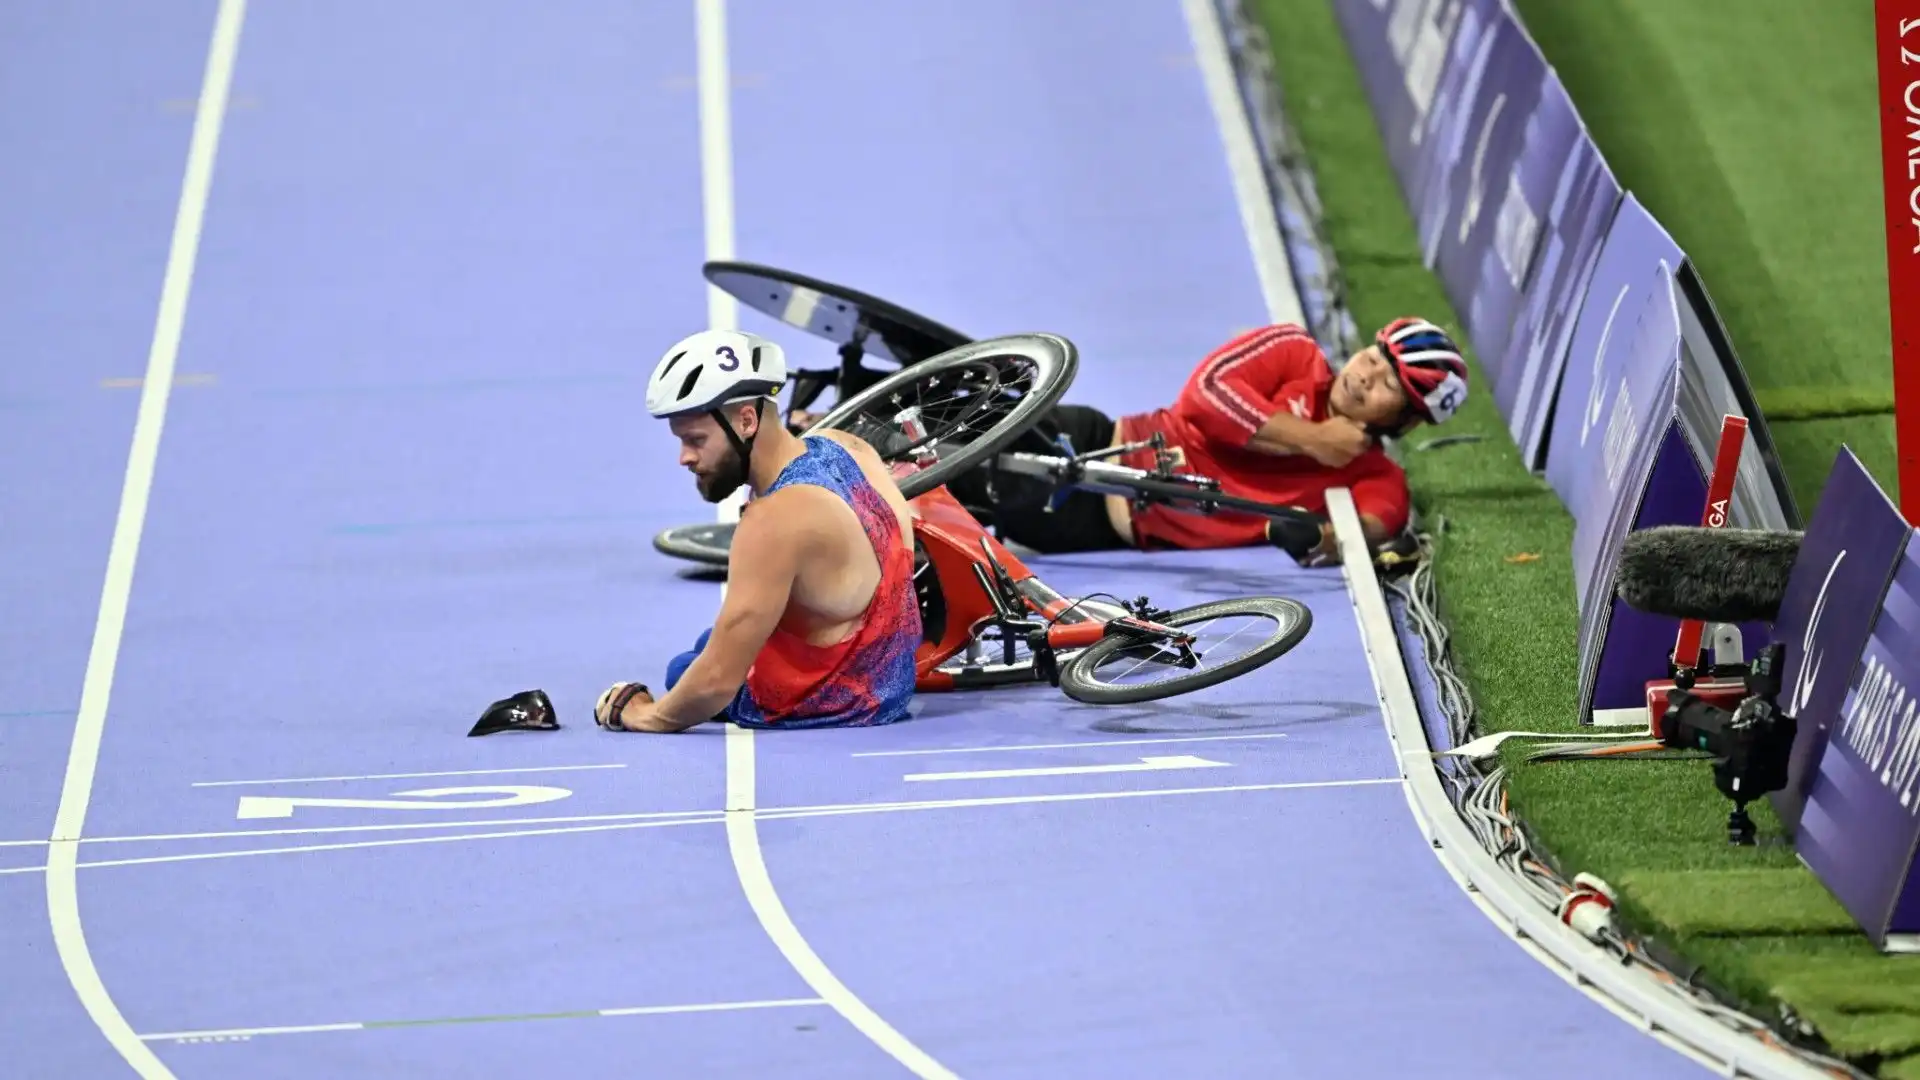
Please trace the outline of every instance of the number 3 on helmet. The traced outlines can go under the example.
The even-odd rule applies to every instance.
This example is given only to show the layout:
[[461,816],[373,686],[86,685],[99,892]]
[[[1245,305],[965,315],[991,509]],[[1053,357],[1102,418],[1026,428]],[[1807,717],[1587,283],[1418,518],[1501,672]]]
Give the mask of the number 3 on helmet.
[[1376,344],[1395,369],[1406,393],[1409,407],[1415,415],[1431,424],[1443,424],[1463,405],[1468,395],[1469,368],[1452,339],[1438,326],[1424,319],[1409,317],[1395,320],[1380,330],[1376,337]]
[[663,418],[712,410],[731,403],[778,395],[787,379],[784,351],[777,343],[747,332],[710,329],[687,336],[670,347],[654,369],[648,385],[646,403],[651,416]]

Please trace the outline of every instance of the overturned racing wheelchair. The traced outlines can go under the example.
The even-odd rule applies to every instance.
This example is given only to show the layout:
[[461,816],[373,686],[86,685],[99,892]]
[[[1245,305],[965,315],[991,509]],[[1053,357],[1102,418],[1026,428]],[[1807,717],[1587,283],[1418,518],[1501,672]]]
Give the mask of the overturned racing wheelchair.
[[[841,430],[867,440],[889,464],[914,511],[915,583],[925,632],[916,654],[918,691],[937,692],[1046,681],[1078,702],[1117,704],[1154,700],[1213,686],[1269,663],[1295,647],[1311,629],[1310,609],[1289,597],[1253,596],[1214,601],[1171,611],[1156,607],[1146,598],[1066,598],[1047,586],[946,487],[951,480],[983,467],[1036,481],[1045,491],[1087,488],[1211,509],[1222,507],[1256,512],[1299,525],[1311,515],[1224,496],[1212,480],[1173,472],[1169,455],[1150,473],[1101,460],[1120,450],[1082,457],[1063,447],[1013,448],[1059,400],[1077,371],[1077,351],[1065,338],[1049,334],[1020,334],[969,343],[903,366],[841,401],[807,430]],[[732,526],[715,524],[672,528],[655,538],[655,547],[670,555],[723,567]]]
[[[1061,502],[1075,490],[1130,498],[1136,510],[1152,504],[1203,515],[1226,510],[1266,517],[1270,542],[1306,566],[1326,566],[1336,560],[1325,550],[1325,519],[1296,509],[1231,496],[1212,478],[1172,471],[1175,460],[1159,438],[1079,455],[1049,414],[1074,378],[1070,368],[1039,406],[1021,414],[989,451],[965,457],[966,467],[943,469],[943,480],[966,509],[991,529],[999,512]],[[958,330],[866,292],[780,268],[734,260],[709,260],[701,266],[705,279],[749,308],[835,345],[838,366],[792,371],[786,425],[798,435],[818,424],[810,408],[825,390],[833,389],[839,402],[853,401],[883,381],[900,390],[915,385],[893,379],[908,369],[976,342]],[[668,529],[655,537],[655,548],[667,555],[723,566],[733,527],[728,524],[695,524]],[[1378,573],[1397,576],[1420,562],[1423,548],[1410,528],[1374,546],[1371,553]],[[1123,468],[1113,461],[1150,447],[1156,452],[1154,470]]]

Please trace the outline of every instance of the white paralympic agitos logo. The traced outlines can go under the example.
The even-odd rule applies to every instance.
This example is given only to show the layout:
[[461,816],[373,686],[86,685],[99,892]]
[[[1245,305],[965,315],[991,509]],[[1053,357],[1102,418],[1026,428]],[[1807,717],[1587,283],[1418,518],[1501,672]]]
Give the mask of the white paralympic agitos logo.
[[1457,234],[1458,243],[1465,244],[1472,230],[1479,220],[1489,180],[1483,173],[1483,167],[1497,123],[1506,103],[1506,94],[1497,95],[1483,124],[1471,164],[1469,186]]
[[1584,447],[1594,426],[1599,420],[1605,399],[1606,383],[1602,380],[1603,364],[1610,336],[1622,303],[1630,289],[1631,285],[1623,285],[1616,296],[1595,349],[1592,364],[1592,377],[1587,408],[1584,414],[1580,442]]
[[1810,612],[1803,638],[1803,660],[1797,677],[1789,712],[1798,715],[1808,707],[1815,684],[1822,657],[1813,650],[1829,587],[1833,578],[1847,551],[1842,548],[1831,565]]

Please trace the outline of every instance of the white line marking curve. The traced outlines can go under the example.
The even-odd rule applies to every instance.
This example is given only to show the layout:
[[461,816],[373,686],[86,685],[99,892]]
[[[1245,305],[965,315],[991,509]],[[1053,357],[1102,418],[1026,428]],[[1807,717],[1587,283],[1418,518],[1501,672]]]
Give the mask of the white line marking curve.
[[987,753],[1066,749],[1075,750],[1102,747],[1228,741],[1279,739],[1288,737],[1286,733],[1248,733],[1242,734],[1207,736],[1181,736],[1129,739],[1086,740],[1078,742],[965,746],[858,752],[849,755],[854,758],[900,757],[970,753]]
[[372,780],[448,777],[615,769],[628,768],[626,763],[521,767],[338,776],[243,780],[205,781],[191,784],[195,788],[246,786],[260,786],[280,784],[359,781]]
[[[755,784],[753,730],[729,724],[726,739],[726,829],[730,854],[744,893],[766,933],[797,972],[839,1015],[923,1080],[958,1080],[954,1075],[888,1025],[833,975],[795,927],[772,885],[760,849],[753,805]],[[724,0],[696,0],[696,42],[707,259],[725,259],[733,257],[734,229],[726,10]],[[710,329],[733,329],[738,315],[732,297],[708,285]],[[745,496],[744,488],[717,507],[718,521],[737,521]]]
[[49,852],[46,888],[52,934],[64,971],[90,1017],[115,1050],[145,1080],[171,1080],[172,1074],[133,1030],[108,993],[90,953],[81,921],[77,891],[78,846],[90,800],[146,513],[191,290],[192,279],[245,13],[245,0],[220,0],[212,32],[182,185],[119,506],[106,567],[99,609]]

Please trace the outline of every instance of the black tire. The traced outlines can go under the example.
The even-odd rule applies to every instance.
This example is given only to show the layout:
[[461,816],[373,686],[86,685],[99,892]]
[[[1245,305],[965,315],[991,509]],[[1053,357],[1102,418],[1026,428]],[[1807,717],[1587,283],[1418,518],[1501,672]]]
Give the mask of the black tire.
[[736,525],[732,522],[722,523],[715,522],[673,527],[658,533],[653,540],[653,545],[657,551],[673,557],[725,568],[728,564],[730,545]]
[[[978,466],[1041,421],[1056,406],[1077,374],[1077,351],[1070,341],[1055,334],[1038,333],[1011,335],[974,342],[905,367],[836,406],[808,430],[840,430],[867,439],[888,463],[909,459],[919,445],[902,432],[893,418],[906,405],[923,404],[926,394],[959,391],[972,393],[925,422],[930,440],[940,445],[937,463],[900,479],[900,491],[909,499],[940,486]],[[1029,384],[1016,392],[1011,384],[1020,382]]]
[[1158,683],[1141,686],[1118,686],[1099,681],[1094,670],[1104,662],[1120,658],[1130,640],[1123,635],[1110,635],[1092,645],[1061,666],[1061,690],[1072,699],[1089,704],[1125,704],[1156,700],[1207,688],[1239,676],[1275,660],[1295,647],[1310,631],[1313,619],[1309,608],[1297,601],[1279,597],[1244,597],[1193,605],[1154,621],[1176,627],[1229,616],[1252,616],[1269,618],[1275,625],[1257,645],[1216,666],[1199,667]]

